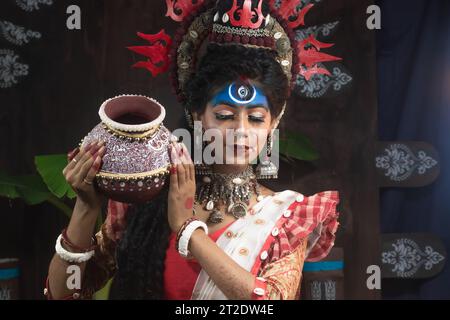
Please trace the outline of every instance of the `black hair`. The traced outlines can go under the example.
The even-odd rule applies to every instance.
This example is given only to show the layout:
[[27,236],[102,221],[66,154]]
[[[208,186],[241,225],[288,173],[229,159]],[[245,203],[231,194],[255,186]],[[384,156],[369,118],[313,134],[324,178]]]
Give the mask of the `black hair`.
[[[164,268],[165,256],[169,241],[170,231],[167,218],[167,201],[168,191],[166,187],[154,200],[142,205],[135,205],[129,215],[127,228],[117,249],[117,258],[118,270],[113,283],[110,294],[110,299],[164,299]],[[242,76],[258,81],[269,101],[272,116],[278,116],[288,96],[288,81],[280,65],[275,59],[274,53],[266,49],[251,48],[232,44],[223,46],[214,44],[210,44],[198,67],[197,71],[188,83],[187,87],[188,109],[202,114],[214,90]]]
[[166,186],[154,200],[142,205],[133,205],[128,215],[128,221],[127,228],[124,235],[117,248],[117,265],[118,269],[110,292],[110,299],[144,299],[159,300],[164,298],[163,282],[163,278],[165,254],[168,246],[170,231],[167,218],[167,203],[168,189]]

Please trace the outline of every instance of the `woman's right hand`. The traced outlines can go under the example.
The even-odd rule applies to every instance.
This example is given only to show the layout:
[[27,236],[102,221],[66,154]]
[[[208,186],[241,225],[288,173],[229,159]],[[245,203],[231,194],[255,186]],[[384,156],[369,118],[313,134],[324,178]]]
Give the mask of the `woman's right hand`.
[[103,197],[94,186],[94,179],[100,168],[102,156],[104,155],[105,149],[104,142],[99,141],[95,141],[81,148],[77,148],[68,154],[68,165],[63,170],[63,174],[66,180],[77,195],[77,201],[80,201],[88,207],[97,209],[102,207]]

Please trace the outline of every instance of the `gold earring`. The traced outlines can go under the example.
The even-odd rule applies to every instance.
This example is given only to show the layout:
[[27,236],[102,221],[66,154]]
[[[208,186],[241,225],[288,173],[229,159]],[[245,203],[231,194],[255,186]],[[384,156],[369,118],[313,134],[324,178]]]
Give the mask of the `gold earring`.
[[274,179],[278,178],[278,169],[277,167],[270,159],[272,152],[273,143],[271,134],[269,134],[267,138],[266,155],[264,159],[257,165],[256,170],[255,169],[257,179]]

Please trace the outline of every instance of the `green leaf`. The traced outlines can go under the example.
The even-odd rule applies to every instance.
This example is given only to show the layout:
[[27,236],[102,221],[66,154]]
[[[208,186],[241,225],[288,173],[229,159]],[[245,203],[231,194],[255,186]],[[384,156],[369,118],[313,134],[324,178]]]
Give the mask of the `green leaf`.
[[301,134],[292,132],[287,132],[285,138],[280,139],[280,145],[279,143],[280,153],[288,158],[292,158],[305,161],[311,161],[316,160],[320,157],[310,141],[307,137]]
[[18,181],[4,172],[0,172],[0,196],[5,197],[12,199],[16,199],[20,196],[16,188]]
[[42,180],[40,176],[36,175],[10,176],[5,173],[0,173],[0,196],[8,197],[12,199],[21,198],[29,205],[33,205],[41,203],[47,200],[51,195],[48,189]]
[[27,204],[32,205],[36,205],[48,200],[51,195],[47,187],[40,176],[36,175],[26,175],[17,177],[19,183],[16,187],[17,191]]
[[48,188],[53,194],[59,198],[63,198],[66,194],[69,198],[74,198],[74,193],[65,179],[62,173],[63,170],[67,164],[67,155],[46,155],[44,156],[35,156],[35,163],[37,170],[46,184],[47,184]]
[[73,199],[77,197],[76,193],[73,190],[70,186],[69,184],[68,186],[68,190],[66,195],[69,199]]
[[112,279],[109,279],[109,280],[104,287],[95,293],[93,297],[95,301],[96,300],[108,300],[111,287],[113,281],[113,277]]
[[281,160],[291,165],[293,165],[294,160],[291,158],[284,155],[280,153],[280,160]]

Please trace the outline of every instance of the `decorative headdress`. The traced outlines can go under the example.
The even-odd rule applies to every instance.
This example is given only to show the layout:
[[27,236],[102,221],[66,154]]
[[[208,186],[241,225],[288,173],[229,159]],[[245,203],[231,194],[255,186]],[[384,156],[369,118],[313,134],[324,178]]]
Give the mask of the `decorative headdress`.
[[129,47],[129,49],[146,57],[146,61],[137,62],[133,67],[144,68],[150,71],[154,77],[170,68],[172,75],[172,83],[179,101],[184,104],[186,100],[185,86],[187,82],[195,71],[201,46],[207,41],[221,45],[237,44],[249,47],[270,49],[276,51],[276,59],[281,66],[289,81],[291,91],[296,85],[309,83],[314,77],[331,76],[330,72],[323,66],[324,62],[341,60],[341,58],[320,51],[334,45],[318,41],[314,33],[304,33],[300,37],[296,29],[305,25],[305,16],[314,6],[310,0],[220,0],[216,1],[200,0],[166,0],[167,8],[167,16],[181,23],[173,39],[163,30],[153,35],[138,33],[138,36],[148,41],[150,45]]

